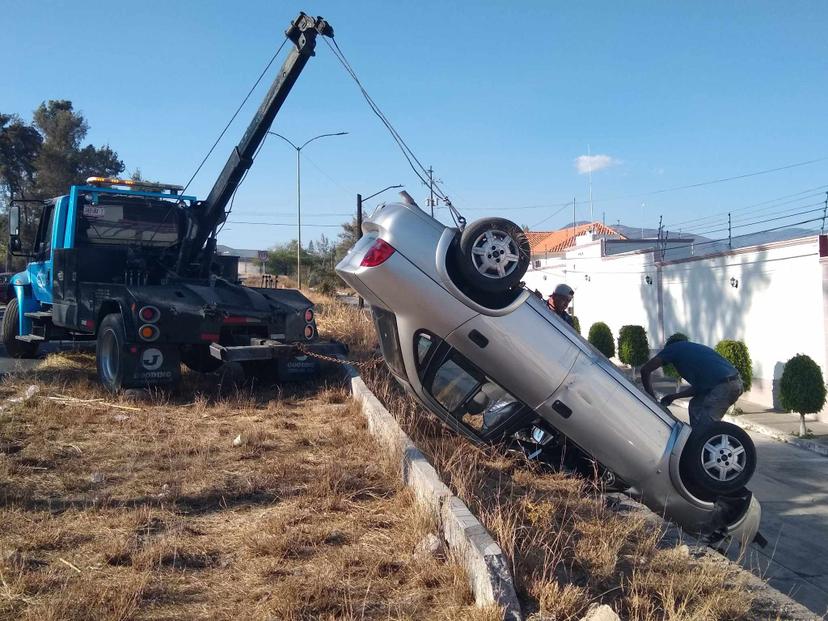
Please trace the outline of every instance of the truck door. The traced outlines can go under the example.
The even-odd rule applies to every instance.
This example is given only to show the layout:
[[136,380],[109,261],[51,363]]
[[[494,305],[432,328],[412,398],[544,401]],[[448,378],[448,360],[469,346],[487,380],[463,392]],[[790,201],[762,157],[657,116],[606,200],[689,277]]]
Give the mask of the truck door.
[[34,298],[42,303],[51,304],[52,300],[51,278],[52,274],[52,256],[54,225],[56,209],[56,203],[47,203],[43,208],[34,243],[34,259],[26,266]]

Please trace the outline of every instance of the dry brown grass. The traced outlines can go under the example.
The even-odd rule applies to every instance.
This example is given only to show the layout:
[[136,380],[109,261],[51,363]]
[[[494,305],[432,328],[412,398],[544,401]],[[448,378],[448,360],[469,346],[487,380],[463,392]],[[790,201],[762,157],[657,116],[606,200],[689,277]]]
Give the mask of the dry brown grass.
[[[493,611],[475,609],[464,572],[450,559],[414,554],[416,543],[436,528],[399,484],[400,476],[369,436],[343,385],[260,390],[231,386],[215,388],[215,378],[186,377],[180,396],[157,395],[145,404],[106,396],[95,382],[93,360],[89,354],[62,354],[49,357],[41,371],[0,383],[0,523],[0,618],[13,619],[493,619]],[[41,388],[36,397],[11,404],[33,382]],[[61,395],[87,400],[60,404],[46,397]]]
[[[624,619],[684,621],[709,620],[731,621],[767,617],[753,608],[753,597],[732,565],[711,562],[687,554],[687,548],[666,545],[662,533],[640,514],[625,512],[606,500],[593,485],[577,477],[548,471],[518,455],[506,454],[499,447],[476,448],[440,427],[418,404],[400,390],[383,365],[362,370],[362,376],[429,457],[453,490],[469,505],[500,544],[510,561],[524,609],[535,619],[562,621],[581,618],[592,603],[609,603]],[[376,339],[371,321],[353,308],[328,300],[320,316],[322,333],[350,344],[354,359],[366,359],[376,355]]]

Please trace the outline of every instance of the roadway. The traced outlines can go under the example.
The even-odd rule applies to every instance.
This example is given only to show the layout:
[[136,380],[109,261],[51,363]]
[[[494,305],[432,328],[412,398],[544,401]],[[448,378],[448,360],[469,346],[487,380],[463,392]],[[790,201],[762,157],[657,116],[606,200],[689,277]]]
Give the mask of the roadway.
[[[749,432],[756,446],[758,459],[757,470],[748,486],[754,493],[762,506],[761,532],[769,542],[765,550],[752,545],[750,554],[741,563],[774,587],[821,616],[828,612],[828,458],[812,452],[774,440],[759,433]],[[675,406],[670,409],[680,418],[686,420],[688,410]]]

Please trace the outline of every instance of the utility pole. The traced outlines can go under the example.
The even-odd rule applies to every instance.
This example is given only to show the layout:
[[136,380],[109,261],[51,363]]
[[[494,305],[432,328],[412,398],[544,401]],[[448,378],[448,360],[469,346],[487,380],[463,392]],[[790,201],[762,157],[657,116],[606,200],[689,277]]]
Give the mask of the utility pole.
[[572,224],[573,246],[574,244],[574,240],[576,228],[576,199],[577,198],[573,197],[573,220]]
[[428,170],[429,180],[430,199],[429,203],[431,211],[431,216],[434,216],[434,196],[433,173],[433,169],[431,165]]
[[825,232],[825,228],[826,216],[828,216],[828,191],[826,191],[826,197],[825,199],[823,212],[821,232],[823,235]]
[[[362,236],[363,205],[363,200],[362,195],[358,193],[357,196],[357,209],[356,224],[357,228],[356,235],[358,241]],[[364,300],[362,296],[358,296],[358,308],[360,309],[364,308]]]
[[590,209],[590,224],[594,221],[592,186],[591,167],[592,163],[590,146],[588,143],[588,160],[589,164],[588,169],[589,193]]
[[731,218],[731,214],[732,213],[728,212],[728,245],[729,249],[732,249],[732,235]]
[[642,216],[641,227],[641,239],[644,239],[644,214],[645,204],[646,203],[642,202],[641,207]]

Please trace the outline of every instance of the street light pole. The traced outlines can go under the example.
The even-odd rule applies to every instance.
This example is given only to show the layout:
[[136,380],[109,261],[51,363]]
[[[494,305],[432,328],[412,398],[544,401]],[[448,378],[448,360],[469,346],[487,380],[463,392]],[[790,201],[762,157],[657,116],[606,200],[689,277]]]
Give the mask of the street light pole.
[[315,140],[326,137],[346,135],[348,132],[327,133],[319,135],[309,139],[300,146],[295,145],[293,142],[284,136],[275,132],[268,131],[269,134],[279,137],[295,149],[297,156],[297,288],[301,289],[301,211],[301,153],[302,149]]

